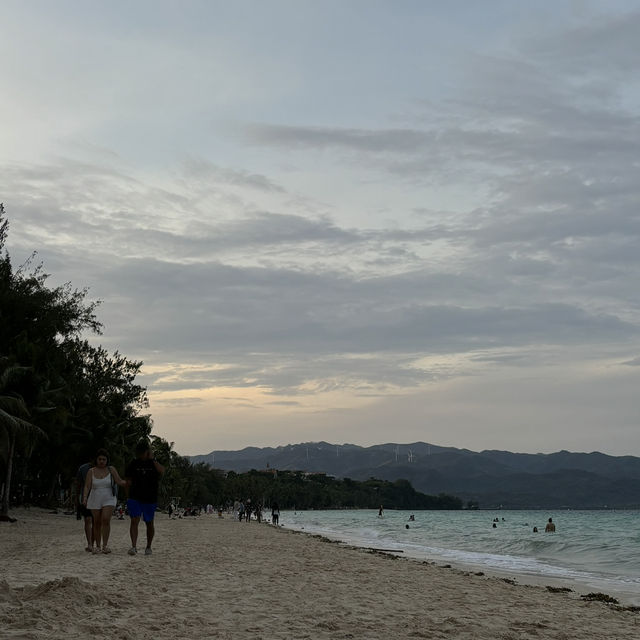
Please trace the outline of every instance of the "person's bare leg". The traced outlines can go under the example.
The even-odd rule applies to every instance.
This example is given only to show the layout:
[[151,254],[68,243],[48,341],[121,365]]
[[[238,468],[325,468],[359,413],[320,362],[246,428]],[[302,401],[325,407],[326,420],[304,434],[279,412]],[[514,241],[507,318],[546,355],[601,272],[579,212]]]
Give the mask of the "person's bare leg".
[[155,533],[154,520],[145,523],[146,529],[147,541],[146,548],[150,550]]
[[95,548],[99,550],[101,547],[102,534],[101,529],[102,525],[101,516],[101,511],[97,509],[91,509],[93,516],[93,536],[95,543],[96,547]]
[[102,549],[104,553],[110,553],[110,550],[108,546],[108,543],[110,535],[110,525],[113,512],[114,508],[113,506],[106,506],[101,509],[102,524],[101,522],[102,540]]
[[138,531],[138,527],[140,519],[140,516],[136,517],[132,517],[130,521],[130,534],[132,547],[137,548]]
[[84,516],[84,529],[87,542],[87,549],[91,550],[93,546],[94,541],[93,534],[93,520],[92,516]]

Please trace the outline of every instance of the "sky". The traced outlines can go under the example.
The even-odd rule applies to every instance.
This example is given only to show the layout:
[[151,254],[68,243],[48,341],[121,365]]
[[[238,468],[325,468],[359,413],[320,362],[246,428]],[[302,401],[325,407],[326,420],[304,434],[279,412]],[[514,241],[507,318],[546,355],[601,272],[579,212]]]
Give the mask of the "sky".
[[4,0],[0,5],[0,195],[10,223],[8,251],[17,266],[35,250],[54,286],[68,281],[97,301],[105,332],[93,340],[144,364],[139,382],[147,386],[154,429],[184,455],[321,440],[362,445],[424,441],[443,446],[545,453],[562,450],[640,455],[640,74],[640,3],[571,1],[284,0],[74,1]]

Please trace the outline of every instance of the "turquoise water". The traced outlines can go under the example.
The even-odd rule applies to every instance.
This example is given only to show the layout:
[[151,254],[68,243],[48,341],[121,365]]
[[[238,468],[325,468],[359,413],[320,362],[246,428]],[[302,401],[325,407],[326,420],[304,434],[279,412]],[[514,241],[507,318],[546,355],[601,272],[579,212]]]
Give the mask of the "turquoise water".
[[[380,519],[377,510],[343,510],[339,511],[310,511],[286,512],[281,515],[281,523],[288,527],[324,536],[358,546],[401,550],[403,555],[426,560],[441,561],[521,578],[533,578],[534,583],[546,578],[555,584],[559,582],[584,593],[585,588],[619,596],[626,603],[640,605],[640,511],[412,511],[386,511]],[[556,524],[556,534],[544,534],[544,527],[550,516]],[[414,514],[415,522],[408,521],[410,513]],[[533,533],[533,526],[538,526],[539,533]],[[494,517],[500,520],[493,529]]]

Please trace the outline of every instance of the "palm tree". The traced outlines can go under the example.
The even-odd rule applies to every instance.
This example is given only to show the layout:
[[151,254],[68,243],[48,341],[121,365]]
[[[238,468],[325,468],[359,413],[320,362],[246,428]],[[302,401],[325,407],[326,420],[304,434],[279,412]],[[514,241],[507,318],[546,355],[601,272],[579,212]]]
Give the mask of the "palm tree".
[[14,388],[15,381],[24,375],[28,368],[14,365],[7,365],[5,358],[0,360],[0,364],[3,368],[0,372],[0,453],[5,458],[6,466],[4,489],[0,506],[0,521],[16,521],[9,517],[9,505],[14,454],[19,443],[24,443],[28,446],[36,437],[47,436],[40,428],[29,422],[30,414],[23,397]]

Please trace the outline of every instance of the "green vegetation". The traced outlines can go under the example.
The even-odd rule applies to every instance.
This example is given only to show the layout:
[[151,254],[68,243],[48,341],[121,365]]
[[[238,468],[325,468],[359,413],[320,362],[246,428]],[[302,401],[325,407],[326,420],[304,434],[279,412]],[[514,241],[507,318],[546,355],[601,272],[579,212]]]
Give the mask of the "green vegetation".
[[462,509],[462,501],[455,497],[446,495],[430,496],[417,492],[407,480],[387,481],[372,478],[363,482],[355,481],[348,478],[340,479],[317,473],[311,474],[298,471],[253,470],[245,473],[223,472],[213,469],[202,463],[191,465],[177,455],[171,464],[161,489],[165,501],[174,496],[179,496],[182,505],[199,504],[229,505],[236,499],[251,498],[252,503],[267,505],[277,502],[281,508],[314,509],[363,508],[377,509],[381,505],[388,509]]
[[70,491],[78,466],[92,458],[98,448],[105,447],[110,453],[112,463],[122,472],[139,439],[151,437],[158,461],[168,468],[161,485],[161,503],[166,505],[172,497],[180,496],[182,504],[226,503],[240,497],[266,503],[276,499],[281,507],[318,508],[376,507],[418,509],[441,508],[461,508],[461,501],[449,496],[432,497],[417,493],[407,481],[387,482],[373,479],[363,482],[292,472],[275,473],[254,471],[242,474],[225,474],[201,464],[194,465],[173,451],[173,444],[153,435],[151,417],[144,413],[147,408],[146,389],[134,382],[143,363],[129,360],[117,352],[112,354],[84,338],[85,334],[99,335],[102,327],[95,314],[98,303],[87,301],[87,290],[73,289],[70,284],[56,287],[47,286],[48,275],[31,259],[15,270],[5,247],[8,229],[3,207],[0,203],[0,497],[0,521],[9,519],[9,502],[73,506]]
[[47,287],[48,275],[31,259],[15,270],[5,247],[8,229],[3,208],[0,204],[0,491],[2,495],[0,519],[8,519],[9,501],[57,504],[65,494],[80,463],[89,460],[100,446],[108,447],[114,463],[121,468],[137,440],[151,433],[151,418],[140,413],[147,405],[145,389],[134,382],[142,363],[129,361],[118,353],[110,354],[82,337],[86,333],[100,334],[101,326],[95,315],[97,303],[87,302],[87,291],[74,289],[68,284],[57,287]]
[[286,471],[277,473],[266,471],[251,471],[243,474],[229,473],[226,479],[223,497],[230,501],[237,496],[251,496],[253,501],[265,504],[277,501],[281,508],[318,509],[349,508],[365,508],[376,509],[382,504],[385,508],[404,509],[462,509],[462,500],[447,495],[431,496],[417,492],[406,479],[392,482],[372,478],[361,483],[348,478],[338,479],[322,474],[305,474],[301,472]]

